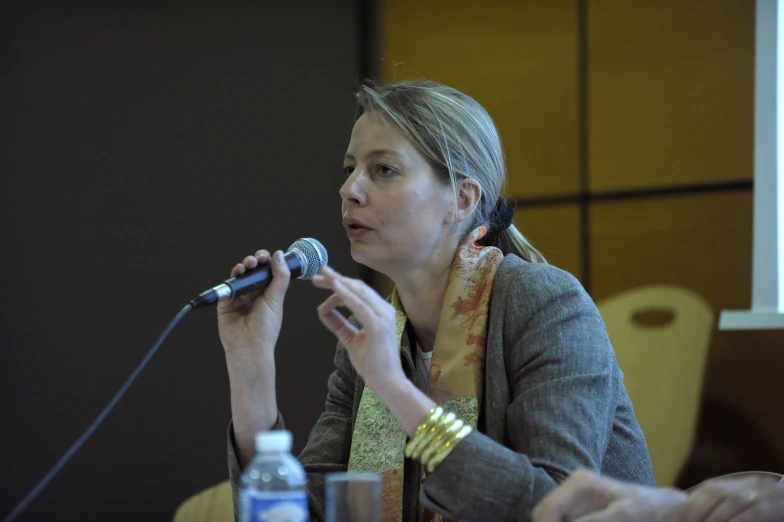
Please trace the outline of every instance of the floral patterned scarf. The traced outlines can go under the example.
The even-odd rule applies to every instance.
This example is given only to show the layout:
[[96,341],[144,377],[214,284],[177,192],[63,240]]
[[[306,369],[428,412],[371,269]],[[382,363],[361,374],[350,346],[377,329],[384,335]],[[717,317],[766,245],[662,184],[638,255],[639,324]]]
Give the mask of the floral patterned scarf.
[[[489,306],[495,275],[504,258],[499,248],[479,246],[477,242],[488,232],[485,226],[474,230],[461,242],[452,265],[435,339],[429,378],[428,396],[448,411],[452,412],[468,424],[477,427],[484,382],[484,364]],[[403,497],[404,450],[408,437],[397,420],[384,403],[366,386],[361,398],[354,429],[348,467],[349,471],[379,473],[382,477],[382,521],[387,522],[400,522],[402,518]],[[399,347],[407,320],[395,289],[391,298],[397,313],[397,335]],[[428,510],[422,510],[419,515],[423,520],[437,522],[449,520]]]

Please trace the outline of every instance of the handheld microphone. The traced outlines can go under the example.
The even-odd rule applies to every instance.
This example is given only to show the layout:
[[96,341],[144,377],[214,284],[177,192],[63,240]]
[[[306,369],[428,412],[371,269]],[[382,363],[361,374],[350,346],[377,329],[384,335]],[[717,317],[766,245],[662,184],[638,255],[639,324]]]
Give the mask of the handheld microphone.
[[[189,303],[195,308],[211,305],[221,301],[234,298],[251,292],[265,289],[270,283],[273,277],[270,265],[264,265],[248,271],[236,277],[229,279],[222,283],[201,293]],[[301,238],[294,242],[289,248],[284,257],[286,263],[293,277],[305,280],[309,280],[319,273],[323,267],[328,264],[328,255],[326,249],[318,240],[311,238]]]

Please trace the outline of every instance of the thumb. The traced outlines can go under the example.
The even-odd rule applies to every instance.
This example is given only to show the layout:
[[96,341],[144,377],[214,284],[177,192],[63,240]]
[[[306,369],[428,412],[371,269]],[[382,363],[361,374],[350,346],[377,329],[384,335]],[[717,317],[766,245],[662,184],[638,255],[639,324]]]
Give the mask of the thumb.
[[291,274],[289,269],[285,261],[283,252],[279,250],[273,254],[271,261],[271,267],[273,278],[268,287],[264,293],[265,296],[277,305],[282,304],[285,294],[290,282]]

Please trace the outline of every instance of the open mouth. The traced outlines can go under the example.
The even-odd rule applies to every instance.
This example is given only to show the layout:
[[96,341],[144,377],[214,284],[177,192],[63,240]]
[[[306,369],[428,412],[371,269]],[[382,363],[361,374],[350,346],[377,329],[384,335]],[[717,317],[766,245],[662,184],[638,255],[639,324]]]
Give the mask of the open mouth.
[[343,220],[343,224],[346,229],[355,231],[362,230],[370,230],[369,227],[364,226],[361,222],[353,219],[347,218]]
[[354,220],[350,219],[346,219],[343,223],[347,234],[350,238],[354,239],[358,239],[365,236],[365,234],[371,230],[371,229]]

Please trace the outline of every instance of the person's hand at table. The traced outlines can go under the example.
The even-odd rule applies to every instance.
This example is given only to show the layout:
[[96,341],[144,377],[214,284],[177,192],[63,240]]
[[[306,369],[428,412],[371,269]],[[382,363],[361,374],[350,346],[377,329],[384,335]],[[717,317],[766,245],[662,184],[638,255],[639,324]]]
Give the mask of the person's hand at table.
[[715,479],[696,488],[675,512],[671,520],[676,522],[784,522],[784,484],[778,482],[775,478],[763,476]]
[[627,484],[599,476],[591,472],[581,470],[576,472],[537,506],[533,513],[533,522],[780,522],[784,522],[784,484],[770,477],[721,478],[712,480],[698,487],[688,495],[680,491],[668,488],[655,488]]
[[687,499],[683,492],[668,488],[654,488],[628,484],[600,476],[585,470],[577,470],[555,490],[541,501],[533,511],[533,522],[669,522],[677,509]]

